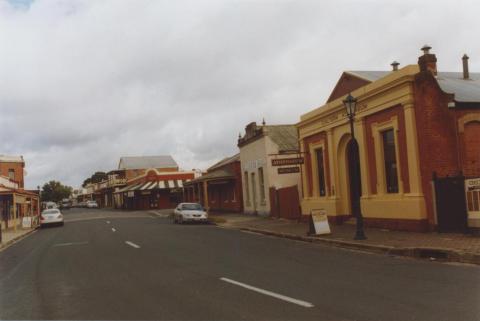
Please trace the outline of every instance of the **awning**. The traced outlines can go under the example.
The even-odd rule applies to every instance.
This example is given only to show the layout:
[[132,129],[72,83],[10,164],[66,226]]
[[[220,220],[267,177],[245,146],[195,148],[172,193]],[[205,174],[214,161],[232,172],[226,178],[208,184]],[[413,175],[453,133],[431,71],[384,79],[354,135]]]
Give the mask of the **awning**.
[[197,178],[190,181],[189,181],[188,185],[190,185],[196,183],[200,183],[206,181],[211,182],[217,180],[232,180],[236,179],[235,173],[231,170],[227,168],[222,168],[220,169],[216,169]]
[[181,180],[164,180],[160,181],[147,182],[136,184],[130,185],[116,192],[117,193],[125,192],[130,191],[141,190],[141,191],[145,190],[164,189],[183,188],[183,181]]

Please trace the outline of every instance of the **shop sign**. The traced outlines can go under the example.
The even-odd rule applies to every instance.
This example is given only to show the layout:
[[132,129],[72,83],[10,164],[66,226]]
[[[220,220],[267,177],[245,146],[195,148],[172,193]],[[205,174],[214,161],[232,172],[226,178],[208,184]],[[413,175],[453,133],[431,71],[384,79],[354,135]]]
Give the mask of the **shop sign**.
[[15,202],[18,204],[22,204],[26,203],[26,198],[23,196],[17,196],[19,195],[15,196]]
[[329,234],[331,233],[326,212],[324,209],[312,209],[311,212],[310,233],[316,235]]
[[276,159],[272,159],[272,166],[277,166],[296,165],[302,164],[304,163],[304,159],[301,157],[297,157],[299,158],[292,158]]
[[32,226],[32,217],[28,216],[24,217],[23,216],[22,223],[22,227],[25,228],[31,228]]
[[466,191],[480,190],[480,178],[475,178],[477,179],[466,179],[465,182]]
[[480,219],[480,178],[473,179],[465,179],[465,186],[467,210],[469,219]]
[[142,190],[141,195],[150,195],[151,193],[151,191],[143,191]]
[[285,174],[294,173],[298,173],[300,172],[300,168],[297,166],[293,167],[281,167],[277,169],[278,174]]
[[134,197],[135,192],[133,191],[128,191],[127,193],[127,197]]

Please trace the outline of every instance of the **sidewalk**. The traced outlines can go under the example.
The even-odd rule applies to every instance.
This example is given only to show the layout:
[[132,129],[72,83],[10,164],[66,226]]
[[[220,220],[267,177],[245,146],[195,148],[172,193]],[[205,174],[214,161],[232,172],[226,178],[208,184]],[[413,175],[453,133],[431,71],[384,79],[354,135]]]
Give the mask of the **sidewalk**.
[[0,231],[2,232],[2,241],[0,244],[0,250],[1,250],[9,245],[14,242],[35,231],[37,229],[31,228],[28,229],[18,228],[16,232],[12,229],[4,230]]
[[476,264],[480,264],[480,237],[471,235],[451,233],[422,233],[394,231],[372,228],[365,228],[365,233],[368,239],[363,241],[356,241],[352,239],[355,234],[355,224],[330,225],[332,233],[328,235],[316,236],[307,236],[308,224],[284,219],[267,218],[242,214],[220,213],[214,213],[209,216],[218,225],[228,228],[232,228],[303,241],[323,243],[330,245],[373,252],[414,257]]

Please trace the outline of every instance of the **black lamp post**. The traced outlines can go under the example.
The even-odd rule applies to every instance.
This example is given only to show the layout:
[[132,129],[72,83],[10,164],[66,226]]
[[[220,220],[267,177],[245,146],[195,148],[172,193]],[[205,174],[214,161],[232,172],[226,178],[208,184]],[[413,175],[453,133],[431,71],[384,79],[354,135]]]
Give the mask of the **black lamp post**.
[[355,218],[356,216],[356,233],[354,239],[357,240],[365,240],[366,238],[363,227],[363,217],[361,212],[360,199],[361,193],[360,184],[359,161],[359,152],[358,143],[354,135],[354,121],[356,110],[357,99],[350,94],[343,101],[346,110],[350,125],[351,139],[349,146],[350,159],[349,160],[351,163],[349,167],[351,171],[350,175],[351,179],[350,184],[352,185],[351,192],[351,197],[352,213]]

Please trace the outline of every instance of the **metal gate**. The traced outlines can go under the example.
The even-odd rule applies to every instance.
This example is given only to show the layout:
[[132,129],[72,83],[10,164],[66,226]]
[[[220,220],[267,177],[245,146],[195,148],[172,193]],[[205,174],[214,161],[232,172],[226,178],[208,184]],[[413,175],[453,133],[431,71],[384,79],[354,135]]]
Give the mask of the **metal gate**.
[[434,184],[438,232],[461,232],[463,233],[467,231],[467,221],[466,198],[464,184],[465,179],[462,175],[455,177],[448,177],[442,178],[434,177]]

